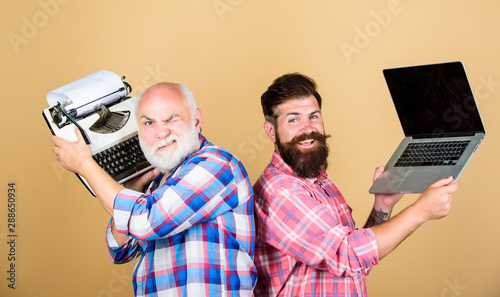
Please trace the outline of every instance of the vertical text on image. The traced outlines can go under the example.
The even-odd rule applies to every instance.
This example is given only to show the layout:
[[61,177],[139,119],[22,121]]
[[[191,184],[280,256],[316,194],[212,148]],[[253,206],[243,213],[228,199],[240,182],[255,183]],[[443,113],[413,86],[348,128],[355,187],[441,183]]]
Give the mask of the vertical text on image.
[[16,288],[16,265],[17,233],[17,216],[16,218],[17,210],[17,187],[15,182],[8,182],[7,187],[7,241],[8,251],[7,259],[9,264],[8,264],[6,272],[7,274],[8,286],[11,290]]

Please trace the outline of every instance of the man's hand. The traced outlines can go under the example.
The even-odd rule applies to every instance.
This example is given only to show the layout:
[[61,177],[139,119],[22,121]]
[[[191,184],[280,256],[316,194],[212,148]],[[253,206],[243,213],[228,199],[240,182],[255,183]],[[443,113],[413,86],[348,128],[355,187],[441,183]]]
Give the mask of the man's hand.
[[62,138],[58,137],[54,135],[51,135],[51,140],[54,144],[53,151],[59,161],[64,168],[75,173],[81,174],[85,165],[89,162],[94,162],[90,146],[86,144],[80,132],[76,126],[74,128],[77,138],[77,142],[70,142]]
[[452,199],[453,194],[459,189],[459,183],[451,183],[454,179],[450,177],[438,181],[431,185],[414,203],[390,220],[381,224],[371,227],[376,237],[378,247],[379,259],[381,259],[392,251],[408,236],[421,225],[428,220],[436,220],[448,215],[451,209]]
[[142,192],[146,185],[150,183],[153,179],[161,173],[157,168],[155,168],[123,184],[126,188],[139,192]]
[[[389,220],[394,206],[398,201],[402,198],[403,194],[375,194],[374,205],[372,211],[365,224],[364,228],[369,228],[387,221]],[[384,166],[380,166],[375,169],[373,180],[374,182],[385,170]]]
[[93,160],[90,146],[85,144],[85,142],[77,127],[75,127],[75,131],[77,138],[77,142],[70,142],[56,136],[51,135],[51,140],[54,144],[53,151],[63,167],[66,169],[79,174],[85,178],[101,203],[106,211],[113,217],[113,210],[114,200],[116,196],[124,187],[118,183],[112,178]]
[[[392,210],[392,209],[397,202],[403,197],[403,194],[375,194],[375,200],[377,205],[374,207],[378,209],[382,208],[386,210]],[[383,173],[385,169],[384,166],[380,166],[375,169],[373,180],[374,181]]]
[[449,214],[453,200],[453,195],[459,188],[459,183],[451,183],[454,179],[450,177],[448,178],[439,180],[430,186],[419,198],[414,204],[415,209],[421,214],[423,221],[439,219]]

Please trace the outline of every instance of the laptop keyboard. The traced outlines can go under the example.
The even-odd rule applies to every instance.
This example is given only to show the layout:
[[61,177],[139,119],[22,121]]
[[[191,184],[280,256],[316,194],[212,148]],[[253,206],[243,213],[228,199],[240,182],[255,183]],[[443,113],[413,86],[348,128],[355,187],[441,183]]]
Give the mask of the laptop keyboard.
[[137,135],[129,139],[94,155],[93,158],[115,181],[119,181],[151,165],[144,156],[139,144],[138,136]]
[[469,143],[469,139],[468,140],[460,141],[430,142],[412,143],[407,146],[396,163],[394,167],[423,166],[440,166],[455,165]]

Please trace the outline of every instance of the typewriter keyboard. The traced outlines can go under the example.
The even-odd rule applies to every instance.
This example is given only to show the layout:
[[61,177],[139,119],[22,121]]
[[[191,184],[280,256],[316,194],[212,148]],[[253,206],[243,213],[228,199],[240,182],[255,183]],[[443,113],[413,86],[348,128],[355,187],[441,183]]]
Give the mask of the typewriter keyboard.
[[109,148],[93,156],[94,160],[117,182],[151,165],[146,159],[140,147],[137,134],[136,136]]

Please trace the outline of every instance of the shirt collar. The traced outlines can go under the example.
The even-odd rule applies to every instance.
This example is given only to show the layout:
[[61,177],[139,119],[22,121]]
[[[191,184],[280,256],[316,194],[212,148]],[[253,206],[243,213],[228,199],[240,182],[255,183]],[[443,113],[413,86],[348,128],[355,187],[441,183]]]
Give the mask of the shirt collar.
[[270,164],[286,174],[296,176],[294,177],[310,180],[314,182],[315,181],[319,179],[327,179],[327,174],[326,172],[322,170],[319,177],[317,178],[303,178],[298,176],[293,170],[282,158],[280,154],[279,154],[275,151],[273,151],[272,159]]

